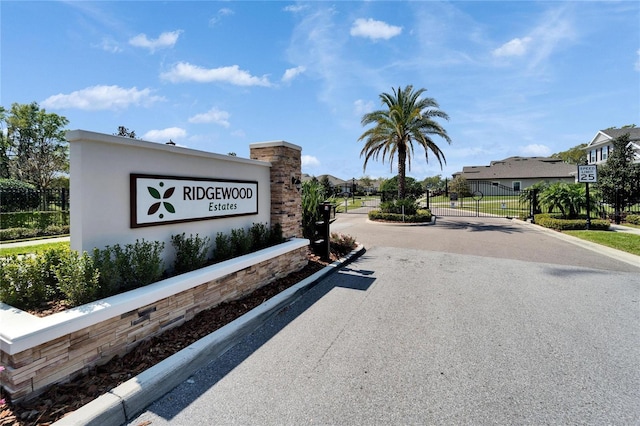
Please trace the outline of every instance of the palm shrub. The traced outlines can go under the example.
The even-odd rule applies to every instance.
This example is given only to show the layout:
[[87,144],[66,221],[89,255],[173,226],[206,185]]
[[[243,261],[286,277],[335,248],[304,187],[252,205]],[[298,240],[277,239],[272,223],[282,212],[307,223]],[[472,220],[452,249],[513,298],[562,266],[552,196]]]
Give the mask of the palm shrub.
[[[586,197],[586,190],[583,184],[570,184],[559,182],[550,185],[541,192],[539,202],[546,208],[548,213],[552,213],[556,208],[560,211],[563,217],[574,218],[578,216],[583,209],[586,209],[587,204]],[[596,211],[597,207],[597,195],[590,197],[590,207],[591,211]]]
[[320,182],[314,181],[307,181],[302,183],[302,216],[303,236],[308,239],[313,240],[315,239],[316,229],[316,222],[323,220],[319,208],[325,197],[324,188]]

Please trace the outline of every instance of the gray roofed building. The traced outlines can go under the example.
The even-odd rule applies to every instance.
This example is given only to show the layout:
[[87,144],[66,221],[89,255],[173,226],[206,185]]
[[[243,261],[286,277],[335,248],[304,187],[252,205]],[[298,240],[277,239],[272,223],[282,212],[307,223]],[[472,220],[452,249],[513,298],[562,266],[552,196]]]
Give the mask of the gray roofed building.
[[610,154],[613,147],[613,140],[620,136],[628,133],[630,137],[630,144],[633,149],[635,154],[634,162],[640,162],[640,128],[635,128],[612,129],[600,130],[588,144],[584,149],[587,150],[588,164],[602,164],[606,162]]
[[493,161],[487,166],[464,166],[462,172],[454,173],[454,177],[461,175],[468,181],[486,181],[496,185],[501,185],[509,187],[516,191],[520,191],[538,182],[545,181],[550,183],[559,182],[574,183],[577,170],[575,165],[564,163],[561,159],[545,157],[523,157],[516,156],[497,161]]

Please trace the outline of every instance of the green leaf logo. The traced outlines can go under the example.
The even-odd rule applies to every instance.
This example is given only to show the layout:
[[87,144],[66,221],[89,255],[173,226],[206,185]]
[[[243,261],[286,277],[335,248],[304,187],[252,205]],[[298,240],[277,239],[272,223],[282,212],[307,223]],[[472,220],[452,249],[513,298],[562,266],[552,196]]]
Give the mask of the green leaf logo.
[[160,199],[161,197],[159,192],[157,189],[150,187],[147,188],[151,196],[156,199]]
[[[175,214],[176,211],[174,205],[167,201],[166,200],[172,197],[175,191],[175,187],[167,188],[161,196],[159,189],[154,188],[149,186],[147,189],[149,193],[154,199],[159,200],[163,200],[158,202],[153,203],[149,208],[147,214],[152,215],[156,214],[160,209],[161,206],[164,206],[164,208],[168,213]],[[164,214],[160,213],[158,218],[163,219],[164,218]],[[162,188],[164,185],[163,181],[158,184]]]

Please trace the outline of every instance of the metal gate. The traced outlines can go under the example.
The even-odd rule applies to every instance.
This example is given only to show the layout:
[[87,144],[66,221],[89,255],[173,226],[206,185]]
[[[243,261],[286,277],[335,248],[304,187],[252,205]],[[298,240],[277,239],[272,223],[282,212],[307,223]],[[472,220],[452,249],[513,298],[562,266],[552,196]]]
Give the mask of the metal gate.
[[362,196],[358,196],[339,198],[336,199],[336,210],[341,213],[346,212],[352,214],[368,214],[370,211],[379,209],[381,201],[379,195],[364,195]]
[[518,191],[506,186],[483,181],[468,181],[467,190],[462,193],[450,192],[444,195],[434,196],[427,195],[427,206],[433,215],[438,216],[483,217],[528,217],[530,213],[530,198],[525,191]]

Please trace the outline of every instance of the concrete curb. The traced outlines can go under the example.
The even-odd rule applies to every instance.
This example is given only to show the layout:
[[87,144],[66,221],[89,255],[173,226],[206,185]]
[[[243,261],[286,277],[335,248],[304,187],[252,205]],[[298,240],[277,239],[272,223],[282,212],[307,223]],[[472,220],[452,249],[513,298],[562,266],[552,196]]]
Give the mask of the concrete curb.
[[[541,232],[544,232],[557,238],[571,243],[573,244],[609,257],[632,265],[633,266],[640,267],[640,257],[630,253],[588,241],[547,228],[534,224],[516,219],[512,219],[513,222],[532,227]],[[615,231],[619,233],[623,231]]]
[[54,426],[85,425],[118,426],[130,421],[154,401],[189,378],[194,372],[208,364],[234,346],[247,335],[259,328],[263,323],[289,305],[293,303],[321,279],[363,254],[365,249],[360,245],[344,258],[329,265],[295,285],[268,300],[244,315],[180,351],[66,416],[53,424]]

